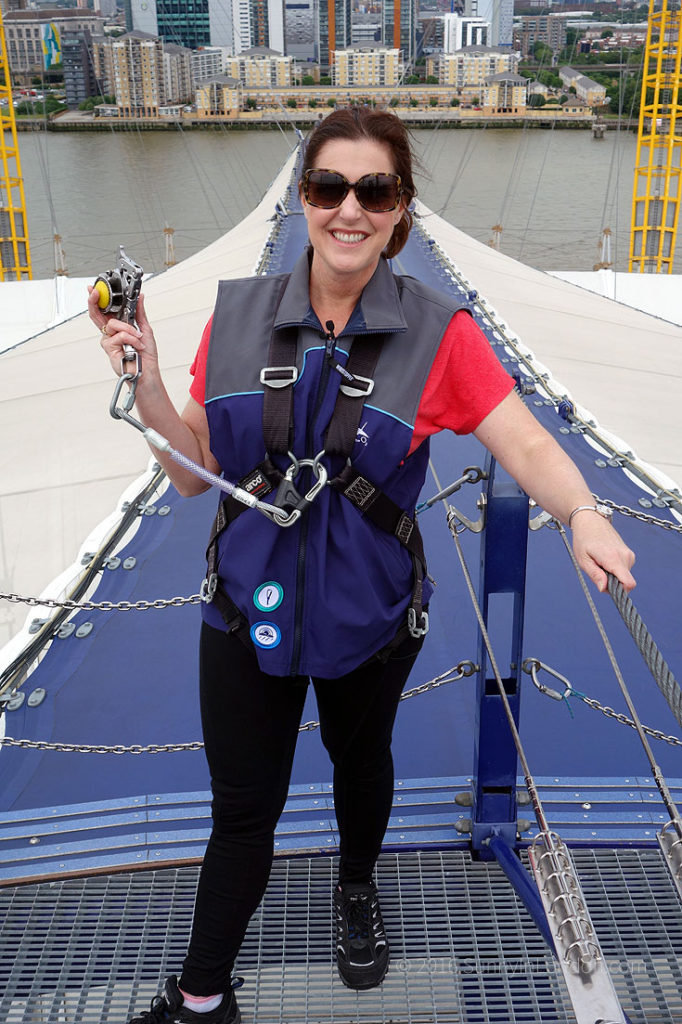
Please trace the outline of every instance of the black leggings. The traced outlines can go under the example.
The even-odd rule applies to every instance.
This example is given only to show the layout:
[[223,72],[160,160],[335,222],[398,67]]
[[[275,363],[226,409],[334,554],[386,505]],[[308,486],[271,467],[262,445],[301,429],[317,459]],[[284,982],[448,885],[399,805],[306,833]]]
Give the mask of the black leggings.
[[[203,731],[211,777],[213,827],[200,874],[191,939],[180,983],[181,989],[201,997],[224,991],[249,922],[265,891],[272,863],[274,831],[286,801],[293,758],[308,684],[308,677],[274,677],[260,671],[255,654],[236,637],[203,624],[201,637],[200,688]],[[334,766],[334,800],[340,839],[339,881],[369,882],[391,813],[394,785],[391,736],[399,698],[422,642],[408,637],[384,665],[376,659],[335,680],[313,678],[318,707],[322,739]]]

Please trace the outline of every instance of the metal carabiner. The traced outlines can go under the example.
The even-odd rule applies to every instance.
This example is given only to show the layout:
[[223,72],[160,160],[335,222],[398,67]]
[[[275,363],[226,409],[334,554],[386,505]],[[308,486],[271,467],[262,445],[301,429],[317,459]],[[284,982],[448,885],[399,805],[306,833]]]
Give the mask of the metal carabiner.
[[[563,675],[537,659],[532,658],[528,658],[523,661],[522,667],[523,671],[530,675],[533,683],[538,690],[543,694],[557,701],[561,701],[565,700],[575,692],[570,683]],[[564,684],[565,688],[563,693],[553,689],[540,682],[537,676],[538,670],[543,670]]]

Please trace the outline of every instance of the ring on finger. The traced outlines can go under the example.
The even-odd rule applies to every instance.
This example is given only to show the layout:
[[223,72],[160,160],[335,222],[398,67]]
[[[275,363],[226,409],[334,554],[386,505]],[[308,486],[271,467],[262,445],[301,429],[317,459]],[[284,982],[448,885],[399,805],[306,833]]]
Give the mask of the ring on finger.
[[108,322],[107,322],[99,328],[103,337],[108,337],[110,336],[108,330]]

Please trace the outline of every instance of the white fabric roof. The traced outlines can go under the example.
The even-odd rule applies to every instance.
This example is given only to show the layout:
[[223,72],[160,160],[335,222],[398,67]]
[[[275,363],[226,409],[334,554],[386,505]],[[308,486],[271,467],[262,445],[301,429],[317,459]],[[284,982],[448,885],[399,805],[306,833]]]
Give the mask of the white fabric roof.
[[679,418],[682,407],[682,328],[585,290],[524,265],[473,239],[424,208],[419,207],[425,227],[464,275],[583,409],[589,410],[602,428],[623,439],[625,446],[645,462],[661,470],[679,486],[682,481],[682,451]]
[[[147,465],[149,456],[136,431],[107,415],[114,382],[89,319],[84,313],[1,355],[0,418],[0,589],[36,595],[95,543],[90,535],[117,506],[121,493]],[[424,219],[428,229],[465,275],[582,406],[587,407],[605,428],[624,438],[641,458],[661,469],[676,481],[682,480],[678,418],[682,395],[682,351],[680,329],[535,271],[475,241],[431,213]],[[217,279],[251,274],[268,235],[274,202],[285,190],[293,163],[293,156],[277,177],[268,196],[240,225],[203,251],[148,281],[144,289],[150,318],[155,327],[169,393],[179,406],[184,405],[189,380],[187,370],[214,302]],[[0,647],[13,634],[27,615],[26,610],[0,601]],[[60,591],[57,583],[48,592]]]
[[666,274],[647,274],[615,272],[608,268],[593,272],[561,271],[552,271],[551,275],[608,298],[648,313],[654,316],[678,325],[682,325],[682,275]]

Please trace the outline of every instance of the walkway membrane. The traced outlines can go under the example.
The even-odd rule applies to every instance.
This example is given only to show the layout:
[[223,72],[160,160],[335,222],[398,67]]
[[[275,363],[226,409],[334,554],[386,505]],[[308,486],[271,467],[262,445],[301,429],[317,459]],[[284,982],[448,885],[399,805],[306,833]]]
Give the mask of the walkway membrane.
[[[507,1024],[514,1022],[573,1024],[574,1020],[560,971],[497,864],[472,860],[467,850],[385,853],[378,863],[377,877],[392,954],[390,972],[381,988],[359,994],[344,988],[333,965],[331,898],[337,860],[325,856],[276,859],[265,898],[251,923],[236,970],[246,981],[238,996],[245,1024]],[[0,1021],[7,1024],[120,1024],[147,1007],[166,974],[179,973],[190,930],[198,867],[174,868],[78,878],[0,890]],[[678,897],[659,851],[652,849],[576,849],[573,855],[594,923],[624,1009],[633,1024],[671,1024],[682,1019],[682,926]]]

